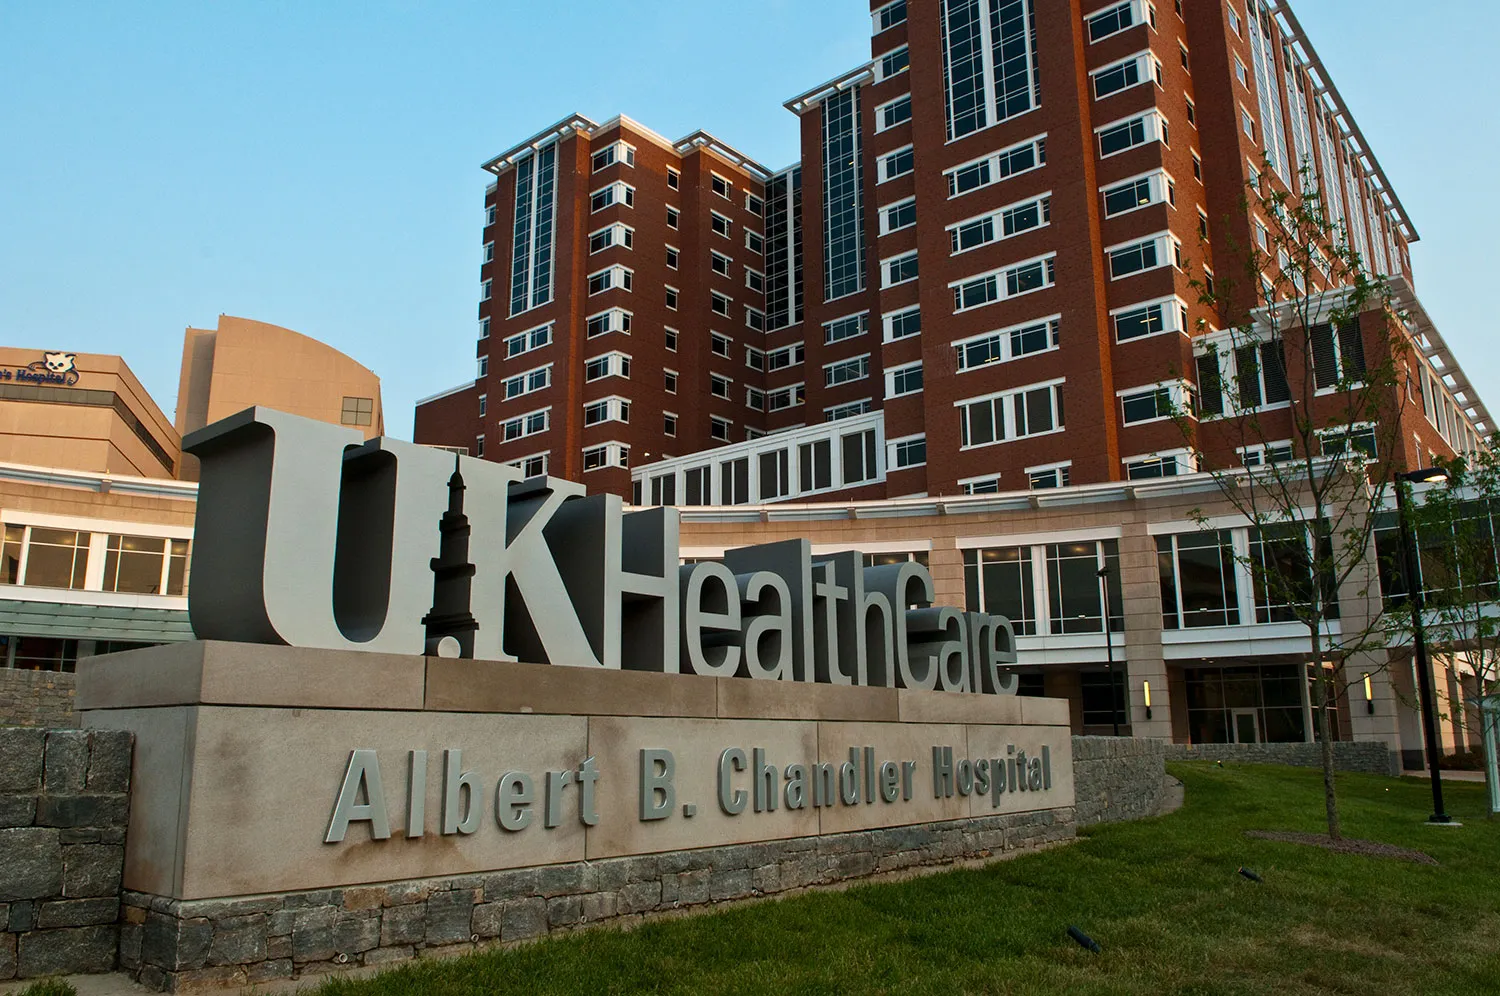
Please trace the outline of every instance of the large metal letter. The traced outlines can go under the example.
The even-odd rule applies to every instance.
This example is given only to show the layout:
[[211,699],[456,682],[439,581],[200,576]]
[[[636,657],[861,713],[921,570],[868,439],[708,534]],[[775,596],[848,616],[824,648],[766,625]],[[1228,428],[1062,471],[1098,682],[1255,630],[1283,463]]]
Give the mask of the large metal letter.
[[[350,822],[369,821],[371,838],[378,840],[388,839],[390,835],[389,822],[376,751],[369,749],[355,749],[351,753],[325,838],[325,843],[343,842]],[[362,790],[366,800],[363,804],[357,801]]]

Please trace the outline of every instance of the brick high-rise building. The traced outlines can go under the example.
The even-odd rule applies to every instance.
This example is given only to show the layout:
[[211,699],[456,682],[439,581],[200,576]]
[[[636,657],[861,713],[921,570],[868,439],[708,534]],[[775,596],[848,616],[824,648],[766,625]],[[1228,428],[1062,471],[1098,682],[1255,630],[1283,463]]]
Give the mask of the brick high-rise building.
[[[1195,453],[1160,402],[1187,400],[1205,332],[1242,318],[1254,301],[1230,302],[1234,315],[1216,314],[1190,282],[1243,268],[1228,247],[1261,244],[1277,219],[1242,204],[1249,179],[1297,199],[1314,185],[1355,250],[1415,310],[1408,247],[1418,234],[1292,12],[1281,0],[1124,0],[1101,7],[1022,0],[901,0],[872,6],[871,61],[786,102],[801,122],[802,161],[774,174],[703,132],[673,143],[622,117],[599,126],[575,114],[485,165],[497,178],[487,192],[478,380],[418,405],[415,438],[566,477],[646,503],[733,504],[835,495],[841,499],[1008,491],[1179,474],[1195,469]],[[1475,447],[1490,428],[1482,403],[1428,322],[1404,371],[1423,388],[1399,462]]]

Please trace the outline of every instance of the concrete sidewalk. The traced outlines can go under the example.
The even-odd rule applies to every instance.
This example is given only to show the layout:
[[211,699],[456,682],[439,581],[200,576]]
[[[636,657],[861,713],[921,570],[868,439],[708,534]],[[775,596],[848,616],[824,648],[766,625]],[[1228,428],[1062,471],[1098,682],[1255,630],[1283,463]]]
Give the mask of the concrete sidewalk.
[[[1484,783],[1485,779],[1484,771],[1456,770],[1441,770],[1441,779],[1445,781]],[[1405,777],[1420,778],[1425,779],[1429,777],[1429,772],[1425,770],[1406,770],[1401,773]]]

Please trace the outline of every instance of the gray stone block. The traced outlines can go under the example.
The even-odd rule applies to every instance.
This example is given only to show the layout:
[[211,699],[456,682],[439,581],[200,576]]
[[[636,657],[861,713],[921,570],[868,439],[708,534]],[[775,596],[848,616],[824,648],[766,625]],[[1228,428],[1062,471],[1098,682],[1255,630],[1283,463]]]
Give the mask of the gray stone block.
[[290,960],[292,952],[292,943],[290,933],[282,936],[268,936],[266,951],[267,959],[283,959]]
[[119,940],[119,963],[122,969],[131,970],[139,969],[142,939],[144,925],[126,922],[121,924]]
[[41,789],[46,736],[46,730],[24,728],[0,727],[0,792],[13,793],[38,793]]
[[265,913],[228,917],[216,922],[212,940],[206,961],[209,966],[234,965],[242,966],[260,962],[267,957],[268,927],[268,918]]
[[63,927],[78,927],[114,923],[119,917],[119,901],[117,897],[53,900],[40,903],[37,911],[36,924],[37,929],[49,929]]
[[265,960],[249,966],[246,973],[246,981],[252,985],[272,981],[293,978],[293,962],[288,958],[278,958]]
[[475,905],[473,909],[471,924],[471,933],[484,940],[500,937],[504,902],[488,902]]
[[89,758],[85,787],[89,792],[127,794],[129,790],[133,749],[133,735],[129,731],[113,730],[96,730],[91,732]]
[[114,969],[117,949],[117,928],[111,924],[51,930],[39,930],[20,936],[18,947],[16,976],[20,978],[32,978],[40,976],[108,972]]
[[19,933],[34,929],[36,913],[36,903],[32,901],[22,901],[9,904],[6,929],[11,932]]
[[21,900],[55,896],[61,893],[63,868],[60,840],[56,830],[40,827],[0,829],[0,854],[5,858],[0,864],[0,901]]
[[292,958],[295,963],[324,961],[334,956],[333,927],[336,911],[332,906],[297,909],[294,915],[292,935]]
[[39,826],[54,827],[111,827],[124,825],[127,817],[127,797],[120,795],[70,795],[62,796],[44,795],[38,799],[36,822]]
[[415,903],[410,905],[387,908],[382,914],[381,923],[381,947],[389,947],[395,945],[412,945],[423,941],[426,928],[426,903]]
[[120,845],[98,844],[75,844],[62,847],[63,873],[62,895],[71,898],[111,896],[118,893],[123,869],[124,847]]
[[82,793],[85,786],[89,752],[89,733],[82,730],[50,730],[46,739],[44,767],[44,792],[53,795]]
[[152,911],[147,915],[142,934],[141,963],[156,966],[167,972],[178,971],[202,967],[205,963],[212,940],[213,931],[211,922],[203,919],[181,920],[172,915]]
[[382,904],[387,907],[401,906],[417,903],[424,902],[432,890],[429,882],[398,882],[385,887],[385,898]]
[[351,955],[367,951],[379,946],[380,938],[381,919],[378,912],[373,913],[360,911],[356,913],[339,913],[336,918],[334,928],[334,947],[337,952]]
[[780,870],[778,865],[773,863],[762,865],[752,870],[752,888],[760,892],[769,894],[780,890]]
[[625,913],[640,913],[652,911],[661,904],[662,892],[662,885],[660,881],[643,881],[628,883],[620,892],[620,912]]
[[363,964],[369,966],[379,965],[408,960],[414,957],[415,951],[411,946],[403,946],[387,947],[383,946],[365,953],[362,960]]
[[675,901],[682,905],[693,905],[709,902],[709,889],[712,873],[707,867],[683,872],[677,876]]
[[7,980],[15,977],[17,969],[17,936],[9,933],[0,933],[0,980]]
[[427,915],[425,941],[429,946],[469,942],[474,904],[472,892],[466,891],[457,891],[432,894],[427,903]]
[[618,912],[618,895],[613,892],[597,892],[582,896],[581,917],[584,922],[593,922],[614,917]]
[[278,910],[271,913],[268,922],[268,934],[273,937],[280,936],[289,936],[293,928],[295,916],[294,912],[289,910]]
[[531,897],[507,901],[502,912],[501,929],[501,940],[508,941],[524,939],[544,934],[547,929],[547,901],[539,897]]
[[594,878],[591,867],[580,863],[544,867],[538,871],[537,890],[542,897],[551,898],[557,896],[578,894],[589,890],[591,882]]
[[751,871],[747,868],[728,868],[721,871],[713,871],[709,886],[710,897],[714,902],[745,897],[751,894]]
[[582,902],[580,897],[576,895],[559,896],[548,901],[547,906],[547,916],[548,924],[553,928],[573,925],[580,922],[582,915]]
[[596,879],[596,888],[601,891],[616,891],[622,888],[629,880],[628,859],[612,859],[593,863]]
[[27,827],[33,824],[36,810],[36,797],[29,795],[0,795],[0,828]]
[[519,869],[499,872],[486,876],[484,880],[484,900],[493,902],[533,895],[537,892],[539,876],[538,869]]

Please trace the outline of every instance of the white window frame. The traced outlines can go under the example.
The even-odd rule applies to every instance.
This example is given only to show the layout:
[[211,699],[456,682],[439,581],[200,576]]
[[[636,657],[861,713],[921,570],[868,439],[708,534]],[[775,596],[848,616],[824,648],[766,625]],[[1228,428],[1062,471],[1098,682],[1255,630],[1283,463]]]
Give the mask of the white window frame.
[[885,378],[885,395],[887,399],[910,396],[916,394],[923,393],[925,386],[925,376],[923,386],[910,390],[897,391],[896,382],[899,375],[906,374],[915,371],[922,372],[923,365],[922,360],[916,361],[886,368],[884,372]]
[[[909,45],[904,43],[876,55],[871,61],[871,65],[874,72],[876,82],[882,82],[909,71],[910,61]],[[902,52],[906,50],[908,57],[906,65],[892,72],[886,70],[887,61]]]
[[915,227],[916,223],[915,216],[909,223],[895,227],[891,226],[891,215],[898,209],[908,206],[915,206],[916,199],[913,195],[885,205],[879,208],[879,234],[883,236],[895,232]]
[[[925,466],[927,462],[925,449],[926,443],[926,434],[925,432],[899,437],[886,439],[886,466],[888,471],[912,469]],[[903,463],[897,458],[903,444],[908,445],[919,441],[923,444],[923,456],[920,462]]]
[[[628,293],[633,291],[633,269],[620,264],[615,264],[587,274],[585,287],[589,297],[615,290],[622,290]],[[596,291],[588,290],[593,281],[604,274],[609,274],[609,285]]]
[[[622,222],[615,222],[590,232],[588,236],[589,256],[615,248],[633,249],[633,237],[634,229]],[[607,232],[611,234],[611,243],[596,250],[592,248],[593,238]]]
[[[1057,253],[1055,251],[1012,263],[996,269],[968,276],[948,284],[949,291],[956,291],[970,284],[993,278],[996,282],[996,297],[978,304],[956,307],[952,314],[967,313],[1003,301],[1052,288],[1056,286],[1055,269]],[[1051,282],[1045,282],[1041,286],[1012,295],[1008,293],[1008,288],[1000,284],[1013,272],[1037,263],[1043,264],[1044,274],[1048,268],[1046,265],[1049,260],[1053,261]]]
[[[870,362],[871,354],[867,353],[843,358],[823,364],[824,388],[832,388],[868,379],[871,366]],[[835,372],[846,369],[856,371],[857,375],[835,380]]]
[[[944,181],[948,199],[952,200],[1040,169],[1045,166],[1045,144],[1048,134],[1044,132],[944,170]],[[953,192],[957,172],[989,162],[990,180],[965,190]],[[1001,160],[1028,146],[1033,147],[1033,165],[1025,169],[1013,172],[1001,177],[999,164]]]
[[[552,381],[551,373],[553,364],[549,363],[507,376],[501,382],[500,389],[501,401],[507,401],[550,388]],[[512,385],[519,385],[518,389],[512,392]]]
[[[613,395],[584,402],[582,424],[586,428],[610,422],[629,424],[631,400],[622,396]],[[589,410],[603,406],[604,417],[590,421]]]
[[900,173],[893,174],[889,172],[890,161],[904,153],[913,152],[914,145],[909,143],[905,145],[886,153],[881,154],[876,158],[877,170],[877,185],[903,176],[907,176],[914,172],[914,162],[913,168]]
[[[1112,309],[1108,312],[1114,340],[1117,344],[1130,343],[1176,333],[1190,334],[1182,318],[1183,311],[1187,308],[1187,303],[1174,294],[1138,302]],[[1162,329],[1123,339],[1119,338],[1117,318],[1121,315],[1136,311],[1148,309],[1154,307],[1162,307]]]
[[1116,395],[1122,426],[1133,427],[1152,424],[1170,420],[1172,416],[1171,412],[1156,415],[1151,418],[1127,421],[1124,415],[1124,405],[1126,400],[1149,395],[1156,395],[1163,391],[1167,392],[1170,402],[1176,409],[1187,413],[1187,417],[1192,418],[1192,404],[1193,390],[1191,385],[1182,379],[1174,379],[1116,390]]
[[[958,400],[951,404],[960,413],[960,451],[986,448],[1044,435],[1056,434],[1065,431],[1065,427],[1057,418],[1056,405],[1057,389],[1065,386],[1066,378],[1061,377]],[[1015,399],[1024,397],[1027,393],[1045,388],[1052,389],[1052,411],[1054,426],[1050,429],[1018,436],[1015,431],[1016,420],[1014,413]],[[1000,405],[1004,429],[1002,437],[982,443],[962,443],[966,431],[964,420],[968,419],[967,407],[988,402]]]
[[[1158,84],[1161,73],[1161,63],[1148,48],[1134,54],[1089,71],[1090,94],[1094,101],[1101,101],[1147,84]],[[1133,62],[1137,65],[1138,80],[1102,95],[1098,93],[1098,79],[1104,74],[1124,68]]]
[[[1106,267],[1111,281],[1125,279],[1167,267],[1176,267],[1181,245],[1169,229],[1144,237],[1104,248]],[[1113,255],[1140,248],[1148,243],[1154,243],[1157,251],[1157,261],[1154,265],[1141,268],[1116,276],[1113,271]]]
[[[501,442],[506,442],[533,435],[537,435],[550,430],[550,417],[551,405],[502,420],[499,425],[500,432],[499,437]],[[519,426],[520,430],[517,435],[511,436],[506,432],[507,427],[514,424]],[[540,428],[529,428],[530,423],[540,416]]]
[[[945,227],[949,237],[950,257],[960,255],[1035,231],[1050,227],[1050,202],[1052,190],[1047,191],[965,219]],[[967,247],[953,248],[954,236],[963,228],[987,220],[991,222],[991,237],[987,240],[975,243]],[[1033,227],[1019,230],[1009,235],[1004,234],[1004,215],[1033,206],[1037,208],[1039,223]]]
[[1159,478],[1129,478],[1128,471],[1131,465],[1154,461],[1172,459],[1177,469],[1177,475],[1162,475],[1166,476],[1180,476],[1197,472],[1197,457],[1193,451],[1185,447],[1139,454],[1121,458],[1121,464],[1126,472],[1126,480],[1153,480]]
[[892,342],[921,335],[920,328],[916,332],[897,337],[893,335],[896,319],[916,312],[920,317],[920,305],[915,305],[882,313],[882,342]]
[[[611,377],[618,377],[629,380],[630,354],[615,350],[589,357],[585,361],[585,383],[590,383]],[[599,361],[605,361],[605,372],[597,377],[589,377],[588,368]]]
[[[550,321],[529,329],[506,336],[502,341],[502,350],[504,357],[508,359],[551,344],[554,321]],[[511,345],[518,341],[522,344],[520,348],[512,350]]]
[[[711,221],[711,230],[712,234],[732,240],[733,220],[727,216],[717,211],[710,209]],[[726,231],[719,231],[713,222],[722,222]]]
[[[879,134],[911,121],[912,112],[910,105],[912,95],[908,92],[878,105],[874,108],[875,122],[875,133]],[[906,116],[898,120],[887,122],[887,116],[899,105],[904,102],[906,106]]]
[[919,279],[919,274],[915,273],[899,280],[895,280],[895,267],[909,261],[918,262],[918,253],[915,249],[881,260],[880,264],[882,289],[913,282]]
[[[1148,8],[1153,16],[1154,8],[1144,0],[1113,0],[1115,1],[1094,10],[1084,16],[1086,36],[1090,45],[1119,35],[1142,25],[1148,25],[1155,31],[1154,17],[1148,15]],[[1109,13],[1124,5],[1131,8],[1133,19],[1131,24],[1095,38],[1092,36],[1091,22],[1103,14]]]
[[[1037,318],[955,340],[950,344],[956,352],[954,372],[965,373],[992,368],[998,363],[1005,363],[1028,357],[1040,355],[1060,349],[1060,327],[1061,313]],[[1043,324],[1049,325],[1048,345],[1045,349],[1018,354],[1012,354],[1012,333]],[[971,344],[992,339],[999,341],[1001,357],[998,361],[970,366],[964,365],[964,347]]]
[[[1175,209],[1175,180],[1169,172],[1161,167],[1142,173],[1112,181],[1098,188],[1103,218],[1110,219],[1123,217],[1131,213],[1160,204],[1166,204]],[[1137,184],[1143,180],[1147,181],[1150,200],[1138,203],[1124,210],[1110,213],[1107,206],[1109,193],[1127,185]]]
[[[590,191],[589,198],[591,207],[590,214],[620,206],[633,208],[636,188],[622,180],[618,180]],[[612,191],[612,196],[610,202],[597,208],[592,207],[593,198],[606,191]]]
[[[624,165],[631,168],[635,167],[636,147],[622,140],[618,140],[591,152],[591,175],[615,165]],[[600,165],[596,164],[598,158],[606,153],[611,155],[610,161]]]
[[[825,321],[821,323],[823,334],[824,345],[831,345],[837,342],[844,342],[868,334],[869,328],[869,309],[862,310]],[[855,333],[835,339],[829,339],[830,326],[839,325],[851,319],[856,319],[862,316],[865,318],[861,330]]]
[[[1157,107],[1141,112],[1136,112],[1094,128],[1095,142],[1095,152],[1101,160],[1113,157],[1154,142],[1160,141],[1165,147],[1170,148],[1170,121]],[[1101,136],[1106,132],[1132,124],[1137,121],[1142,122],[1143,136],[1141,141],[1107,153],[1102,152]]]
[[[629,444],[613,440],[584,448],[582,452],[582,468],[584,473],[605,469],[628,468],[629,464],[628,460],[630,448]],[[595,456],[602,456],[602,460],[593,467],[588,465]]]

